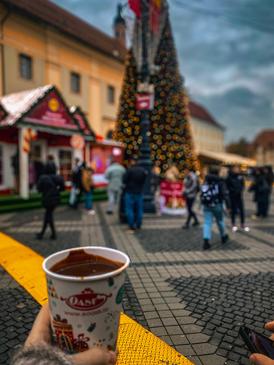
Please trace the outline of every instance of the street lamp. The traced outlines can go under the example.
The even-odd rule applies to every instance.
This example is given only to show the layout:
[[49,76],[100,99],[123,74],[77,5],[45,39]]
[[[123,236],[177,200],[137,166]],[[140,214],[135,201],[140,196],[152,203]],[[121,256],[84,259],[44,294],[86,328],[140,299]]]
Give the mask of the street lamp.
[[[140,116],[140,132],[142,140],[140,147],[140,151],[139,155],[138,164],[144,168],[148,173],[144,189],[144,211],[147,212],[152,213],[156,212],[154,198],[151,188],[152,164],[150,150],[150,127],[149,112],[153,106],[153,86],[149,84],[150,80],[150,73],[148,59],[148,44],[147,37],[149,30],[149,3],[145,0],[141,0],[141,15],[142,37],[142,63],[139,76],[140,82],[138,86],[137,105],[139,104]],[[143,101],[138,99],[143,98]]]

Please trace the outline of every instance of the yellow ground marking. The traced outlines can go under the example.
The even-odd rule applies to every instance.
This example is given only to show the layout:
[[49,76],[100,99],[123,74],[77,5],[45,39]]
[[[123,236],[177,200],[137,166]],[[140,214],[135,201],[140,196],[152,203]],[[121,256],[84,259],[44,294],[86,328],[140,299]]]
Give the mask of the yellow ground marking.
[[[118,349],[119,353],[117,365],[193,365],[190,361],[167,344],[151,333],[129,317],[122,313],[120,319],[118,342]],[[32,250],[8,236],[0,232],[0,264],[22,287],[26,289],[39,304],[44,304],[47,300],[47,291],[45,275],[42,269],[42,265],[43,257],[39,255]]]

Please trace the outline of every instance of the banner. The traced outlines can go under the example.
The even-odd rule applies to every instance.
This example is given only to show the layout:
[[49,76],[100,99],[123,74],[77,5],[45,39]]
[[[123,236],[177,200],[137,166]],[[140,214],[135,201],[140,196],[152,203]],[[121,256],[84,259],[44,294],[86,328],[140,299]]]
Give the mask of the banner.
[[182,195],[183,191],[183,184],[182,182],[178,182],[162,181],[160,185],[160,199],[161,213],[165,214],[176,215],[185,215],[186,211],[185,204],[185,200]]
[[129,6],[131,9],[135,14],[137,18],[140,18],[141,14],[141,0],[128,0]]
[[150,0],[150,23],[151,31],[155,33],[156,33],[159,31],[159,27],[161,11],[161,0]]

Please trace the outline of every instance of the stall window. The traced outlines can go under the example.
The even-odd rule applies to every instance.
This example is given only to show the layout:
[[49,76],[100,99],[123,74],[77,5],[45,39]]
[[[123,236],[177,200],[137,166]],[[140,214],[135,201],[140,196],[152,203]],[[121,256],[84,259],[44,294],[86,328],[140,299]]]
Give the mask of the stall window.
[[20,77],[26,80],[31,80],[32,78],[32,59],[30,56],[21,53],[20,55],[19,53],[19,63]]
[[59,150],[59,161],[60,173],[63,177],[65,181],[69,181],[71,179],[72,161],[72,152],[68,150]]
[[114,86],[110,85],[108,85],[107,94],[107,99],[109,104],[114,104],[115,102],[115,90]]
[[3,183],[3,149],[1,145],[0,146],[0,185],[4,184]]
[[70,80],[71,90],[73,93],[80,93],[81,82],[81,78],[80,74],[79,74],[75,72],[71,72],[70,76]]

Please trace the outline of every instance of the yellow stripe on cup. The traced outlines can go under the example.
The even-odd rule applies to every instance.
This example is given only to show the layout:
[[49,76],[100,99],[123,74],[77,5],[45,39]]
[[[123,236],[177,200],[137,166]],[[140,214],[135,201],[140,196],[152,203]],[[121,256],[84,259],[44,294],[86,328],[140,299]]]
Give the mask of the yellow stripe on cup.
[[[180,365],[194,365],[190,361],[163,341],[121,312],[118,341],[118,349],[119,353],[118,360],[116,365],[161,365],[165,364]],[[39,255],[32,250],[8,236],[0,232],[0,265],[41,305],[47,302],[47,291],[45,275],[42,268],[43,257]]]

